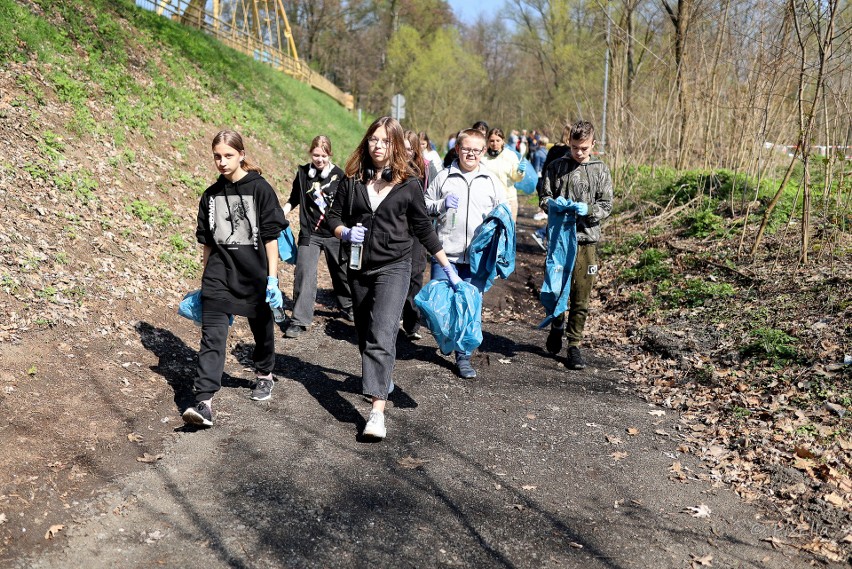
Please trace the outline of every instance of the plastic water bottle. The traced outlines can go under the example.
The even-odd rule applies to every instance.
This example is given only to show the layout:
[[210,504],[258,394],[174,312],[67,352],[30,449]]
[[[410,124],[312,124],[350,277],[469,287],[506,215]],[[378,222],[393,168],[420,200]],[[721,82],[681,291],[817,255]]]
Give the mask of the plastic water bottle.
[[[362,255],[363,243],[352,243],[350,249],[349,268],[356,270],[360,270],[362,262]],[[356,226],[361,228],[362,224],[361,223],[357,223]]]
[[279,307],[275,308],[271,308],[274,320],[276,323],[280,323],[284,321],[286,317],[283,307]]

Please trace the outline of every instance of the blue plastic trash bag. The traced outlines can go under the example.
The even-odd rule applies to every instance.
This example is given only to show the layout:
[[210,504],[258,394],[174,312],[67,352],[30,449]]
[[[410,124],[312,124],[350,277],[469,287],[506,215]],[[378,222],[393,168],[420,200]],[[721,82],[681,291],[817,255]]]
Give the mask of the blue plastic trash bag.
[[473,352],[482,342],[481,315],[482,296],[476,287],[466,282],[459,283],[455,292],[447,280],[433,280],[426,284],[415,298],[415,303],[419,308],[427,326],[433,335],[442,353],[446,355],[454,351],[465,352]]
[[555,200],[550,200],[548,206],[548,224],[547,228],[548,246],[545,268],[545,277],[540,293],[540,300],[545,309],[546,315],[545,319],[539,324],[539,329],[547,326],[554,318],[567,310],[570,296],[571,280],[577,252],[576,217],[572,202],[561,196]]
[[481,225],[477,227],[469,249],[470,268],[472,274],[471,283],[484,293],[492,286],[494,279],[498,276],[503,279],[507,279],[514,270],[516,245],[515,238],[515,226],[511,216],[511,212],[507,204],[501,203],[486,216]]
[[293,234],[289,226],[288,225],[280,234],[277,240],[280,261],[290,264],[296,264],[298,248],[295,241]]
[[526,162],[526,168],[524,172],[524,178],[520,181],[515,183],[514,187],[522,191],[526,194],[531,194],[535,192],[539,177],[537,173],[530,163],[525,159],[522,161]]
[[[200,326],[202,322],[202,304],[201,289],[188,292],[179,304],[178,313],[181,316],[191,320]],[[234,321],[234,316],[229,314],[229,325],[233,325]]]

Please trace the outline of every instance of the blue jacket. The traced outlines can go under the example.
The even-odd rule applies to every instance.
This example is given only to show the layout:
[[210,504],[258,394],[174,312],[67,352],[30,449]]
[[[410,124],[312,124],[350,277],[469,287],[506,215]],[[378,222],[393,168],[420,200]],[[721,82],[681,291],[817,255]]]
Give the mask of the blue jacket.
[[486,217],[483,222],[476,230],[469,249],[471,274],[472,273],[471,283],[484,293],[492,286],[495,276],[505,279],[514,271],[516,246],[515,227],[508,204],[503,203],[494,208]]
[[545,277],[540,294],[540,300],[546,311],[546,317],[539,325],[539,329],[547,326],[554,318],[567,310],[570,296],[571,281],[577,250],[576,214],[572,206],[572,202],[561,196],[555,200],[549,201],[548,212],[548,248],[545,269]]

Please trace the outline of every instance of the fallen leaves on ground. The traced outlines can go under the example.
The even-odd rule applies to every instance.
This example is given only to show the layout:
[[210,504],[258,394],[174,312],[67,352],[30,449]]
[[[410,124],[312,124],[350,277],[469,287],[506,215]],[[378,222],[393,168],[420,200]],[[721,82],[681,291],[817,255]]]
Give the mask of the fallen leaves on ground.
[[407,456],[403,458],[398,460],[397,462],[402,468],[409,469],[415,469],[420,467],[427,463],[431,459],[424,459],[416,458],[411,456]]
[[151,455],[148,453],[144,453],[143,456],[135,458],[137,461],[143,463],[154,463],[162,459],[164,455],[162,454]]
[[53,539],[59,532],[65,529],[65,526],[61,524],[56,524],[51,526],[50,526],[44,537],[47,540]]
[[697,518],[709,518],[711,513],[711,509],[705,504],[701,504],[698,506],[693,506],[684,508],[684,512],[690,513],[691,516]]

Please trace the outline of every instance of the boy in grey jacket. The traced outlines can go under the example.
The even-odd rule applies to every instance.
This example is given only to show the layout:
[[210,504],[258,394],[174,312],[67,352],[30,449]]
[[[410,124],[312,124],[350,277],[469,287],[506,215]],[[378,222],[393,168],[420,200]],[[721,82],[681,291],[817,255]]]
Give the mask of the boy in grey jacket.
[[585,368],[586,364],[579,349],[588,312],[589,297],[598,271],[597,254],[597,244],[601,236],[600,223],[609,216],[612,208],[613,190],[610,171],[604,163],[590,155],[595,143],[593,124],[587,121],[579,121],[572,125],[569,143],[571,153],[554,161],[545,169],[539,189],[540,207],[547,213],[549,200],[562,196],[574,202],[576,214],[577,254],[572,276],[567,323],[567,327],[564,313],[553,321],[546,343],[546,349],[553,354],[561,352],[563,335],[568,339],[567,368],[577,370]]
[[[459,134],[456,145],[458,157],[449,167],[441,171],[429,186],[425,195],[427,208],[431,216],[438,217],[436,231],[448,258],[461,278],[469,282],[471,277],[469,251],[475,230],[482,224],[484,218],[498,205],[504,201],[505,192],[500,183],[489,170],[480,167],[480,161],[486,145],[485,135],[478,130],[468,129]],[[470,362],[471,353],[456,352],[457,371],[461,378],[473,378],[477,375]],[[444,272],[433,262],[431,276],[433,280],[446,278]]]

